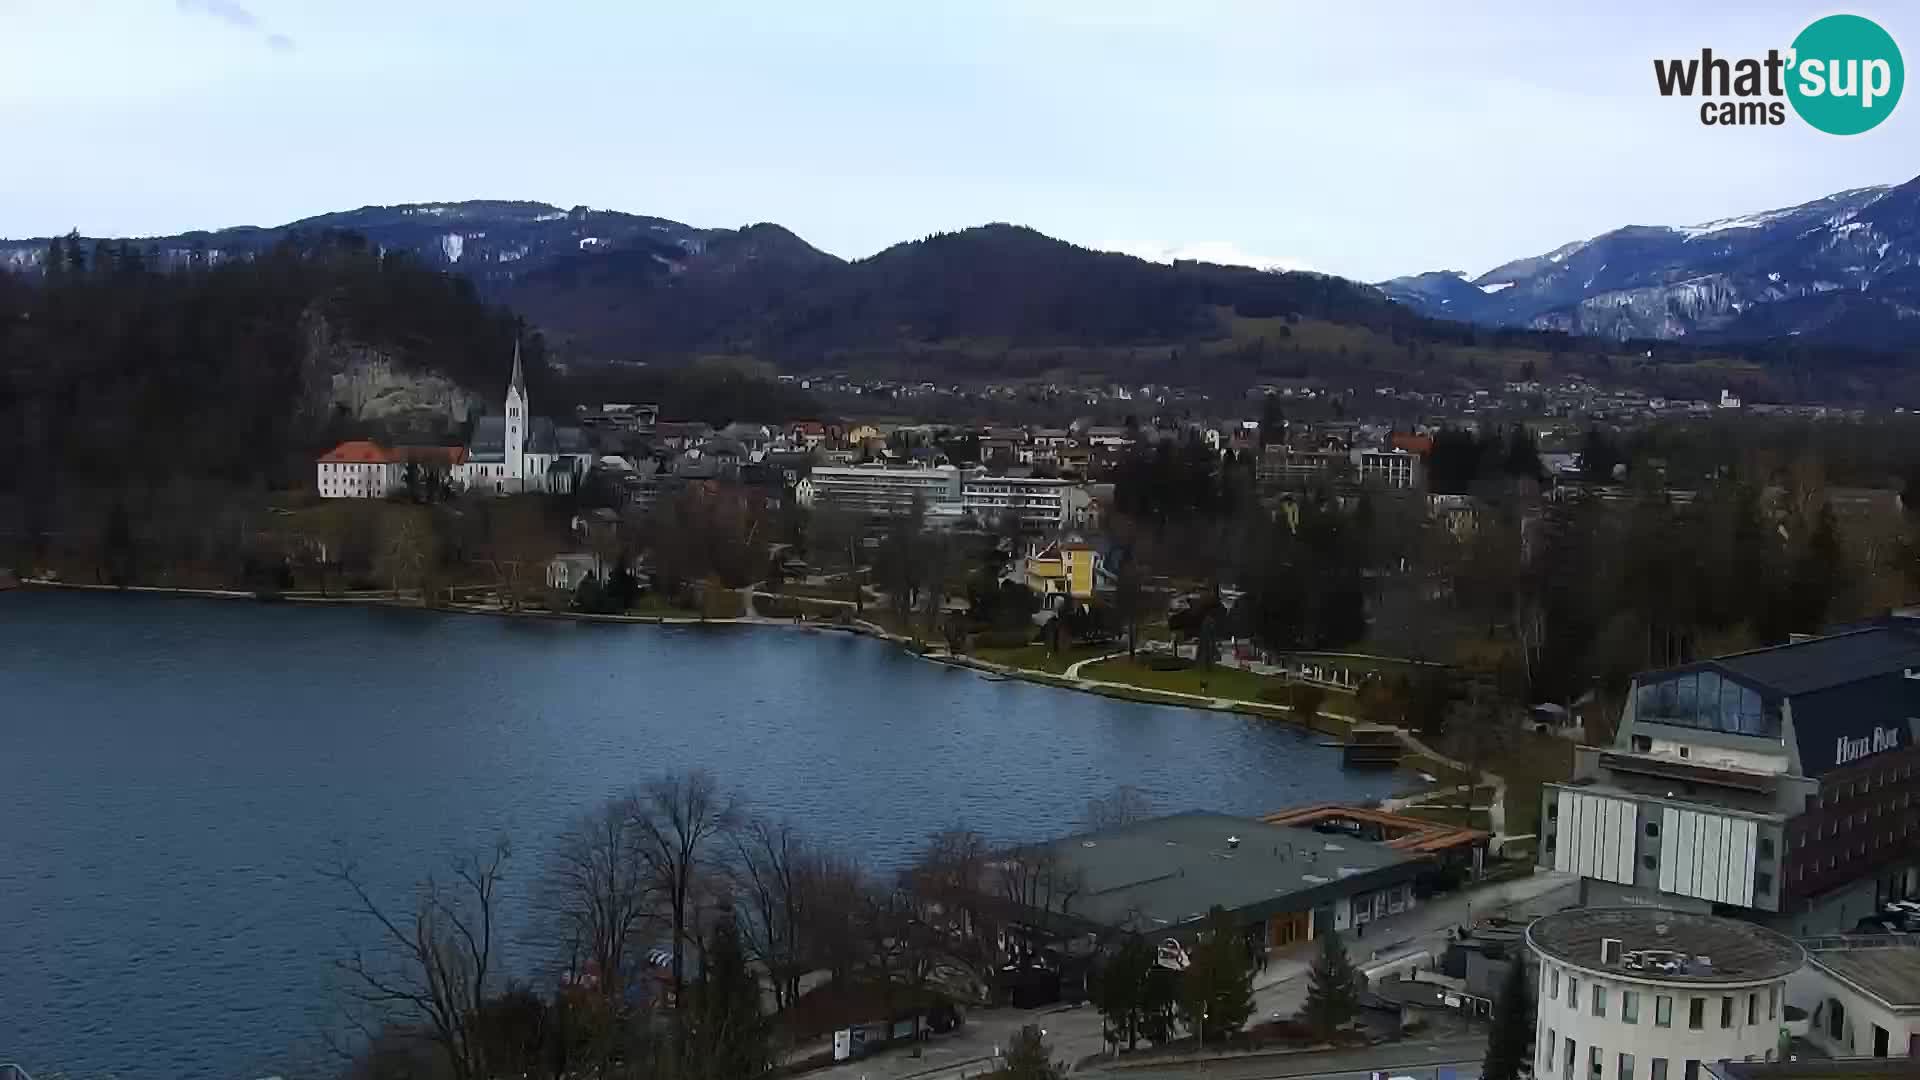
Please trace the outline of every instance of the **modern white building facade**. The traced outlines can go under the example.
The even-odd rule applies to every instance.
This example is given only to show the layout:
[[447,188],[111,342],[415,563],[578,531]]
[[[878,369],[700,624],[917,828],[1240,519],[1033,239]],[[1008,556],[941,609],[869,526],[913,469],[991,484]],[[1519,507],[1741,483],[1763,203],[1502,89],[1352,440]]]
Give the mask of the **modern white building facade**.
[[1798,936],[1846,932],[1890,902],[1920,894],[1920,754],[1915,737],[1920,711],[1920,623],[1889,621],[1806,640],[1642,674],[1635,679],[1611,746],[1578,748],[1570,780],[1543,785],[1540,864],[1582,877],[1584,903],[1599,906],[1640,903],[1705,912],[1730,907]]
[[1759,926],[1734,920],[1654,908],[1605,908],[1567,910],[1534,921],[1526,938],[1538,962],[1535,1075],[1546,1080],[1700,1080],[1702,1064],[1722,1060],[1769,1061],[1779,1055],[1790,978],[1803,966],[1804,952],[1792,940]]
[[963,469],[953,466],[898,468],[875,465],[815,467],[796,488],[796,498],[803,506],[830,505],[872,515],[904,511],[918,499],[931,517],[970,514],[988,524],[1016,514],[1025,527],[1049,531],[1085,526],[1092,501],[1083,484],[1058,478],[991,476],[983,469]]
[[1891,935],[1854,935],[1803,940],[1809,963],[1793,977],[1790,988],[1793,1003],[1809,1015],[1807,1039],[1835,1057],[1920,1058],[1920,935],[1899,934]]

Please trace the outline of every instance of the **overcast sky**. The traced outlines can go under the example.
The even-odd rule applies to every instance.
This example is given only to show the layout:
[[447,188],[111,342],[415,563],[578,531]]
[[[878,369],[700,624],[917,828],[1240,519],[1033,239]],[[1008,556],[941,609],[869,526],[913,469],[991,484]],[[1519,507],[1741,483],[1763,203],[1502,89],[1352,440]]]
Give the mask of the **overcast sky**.
[[[1481,270],[1625,224],[1684,224],[1807,200],[1843,188],[1903,181],[1920,172],[1920,101],[1906,101],[1875,131],[1848,139],[1822,135],[1792,119],[1785,128],[1703,128],[1694,105],[1656,95],[1650,59],[1714,50],[1739,57],[1786,45],[1824,3],[1744,2],[1713,15],[1640,0],[1575,5],[1077,0],[674,0],[0,0],[1,235],[145,235],[238,224],[273,224],[358,205],[514,197],[651,214],[711,227],[775,220],[827,251],[859,258],[900,240],[991,221],[1017,221],[1087,246],[1300,266],[1369,280],[1427,269]],[[1920,61],[1920,6],[1873,3],[1844,9],[1874,18]]]

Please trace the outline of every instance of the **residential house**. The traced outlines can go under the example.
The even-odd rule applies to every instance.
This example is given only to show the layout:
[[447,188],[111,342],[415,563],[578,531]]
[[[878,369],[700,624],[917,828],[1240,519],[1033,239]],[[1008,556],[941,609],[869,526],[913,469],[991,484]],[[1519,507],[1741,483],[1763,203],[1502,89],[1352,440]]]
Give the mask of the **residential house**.
[[1041,597],[1044,605],[1051,606],[1061,597],[1084,601],[1094,597],[1100,554],[1090,545],[1078,542],[1054,542],[1031,549],[1022,562],[1022,572],[1025,586]]

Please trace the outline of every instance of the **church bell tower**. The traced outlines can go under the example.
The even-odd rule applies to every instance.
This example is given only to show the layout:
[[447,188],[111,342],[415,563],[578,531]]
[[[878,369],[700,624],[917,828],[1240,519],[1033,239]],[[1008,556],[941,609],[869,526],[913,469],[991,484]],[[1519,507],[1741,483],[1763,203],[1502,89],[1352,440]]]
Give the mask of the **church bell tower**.
[[519,342],[515,343],[511,376],[505,399],[506,409],[504,443],[504,455],[509,477],[524,481],[524,447],[529,424],[529,405],[524,379]]

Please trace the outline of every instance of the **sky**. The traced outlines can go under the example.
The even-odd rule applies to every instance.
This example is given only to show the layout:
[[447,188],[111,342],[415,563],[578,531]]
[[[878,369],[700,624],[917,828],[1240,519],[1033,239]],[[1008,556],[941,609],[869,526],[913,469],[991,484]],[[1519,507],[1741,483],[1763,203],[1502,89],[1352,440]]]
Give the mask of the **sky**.
[[1873,132],[1842,139],[1804,126],[1705,128],[1694,104],[1656,94],[1652,58],[1783,50],[1810,20],[1839,9],[1874,18],[1920,62],[1920,5],[1877,3],[1838,9],[1803,3],[1335,3],[1280,0],[809,0],[542,0],[0,0],[0,236],[149,235],[241,224],[270,225],[360,205],[503,197],[651,214],[710,228],[776,221],[826,251],[856,259],[903,240],[992,221],[1016,222],[1089,247],[1324,271],[1367,281],[1438,268],[1476,273],[1626,224],[1687,224],[1800,202],[1846,188],[1905,181],[1920,173],[1920,100],[1904,102]]

